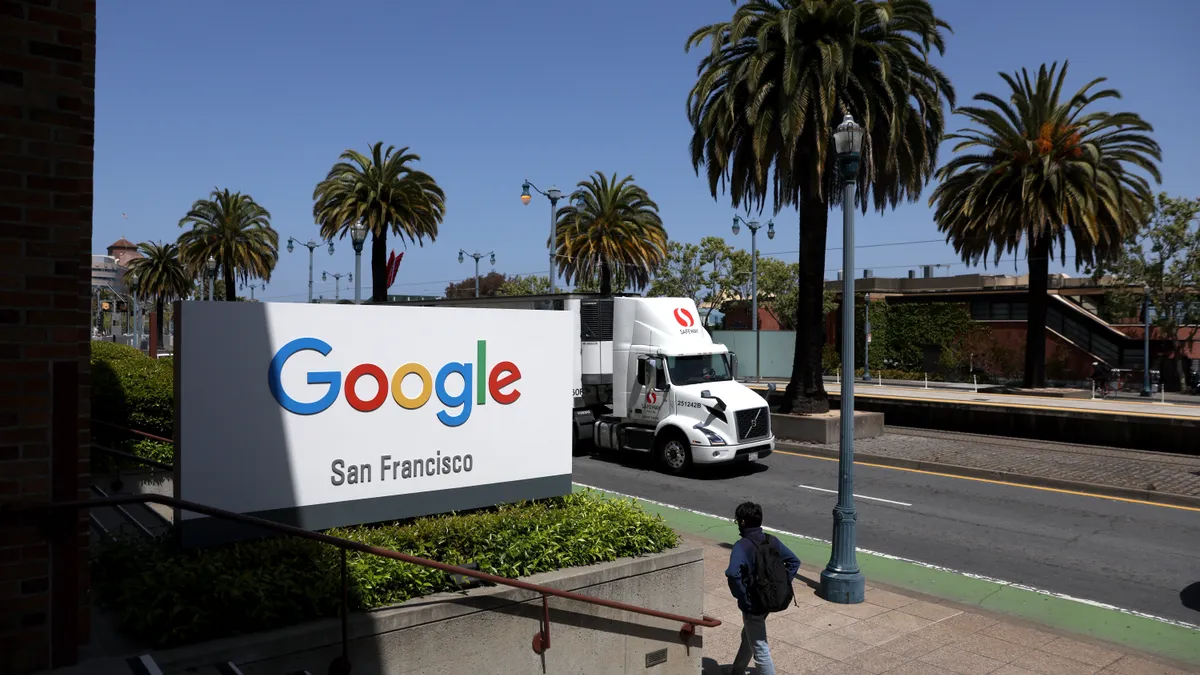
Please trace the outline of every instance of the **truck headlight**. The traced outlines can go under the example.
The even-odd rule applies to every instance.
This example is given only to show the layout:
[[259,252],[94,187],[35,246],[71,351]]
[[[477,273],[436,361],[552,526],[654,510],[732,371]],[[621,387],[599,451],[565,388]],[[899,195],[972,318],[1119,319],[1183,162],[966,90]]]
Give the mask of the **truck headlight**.
[[716,446],[722,446],[726,445],[726,441],[717,434],[709,429],[705,428],[699,430],[703,432],[711,445]]

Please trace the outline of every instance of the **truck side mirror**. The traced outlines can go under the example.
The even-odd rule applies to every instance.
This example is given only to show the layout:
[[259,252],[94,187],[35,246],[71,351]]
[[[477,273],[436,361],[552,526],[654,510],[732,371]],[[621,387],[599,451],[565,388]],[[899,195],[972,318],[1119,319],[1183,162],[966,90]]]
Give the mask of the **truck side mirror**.
[[739,364],[737,354],[733,351],[729,352],[730,361],[731,379],[736,381],[738,377]]
[[636,380],[639,385],[644,386],[648,383],[647,371],[647,360],[644,358],[639,358],[637,362]]

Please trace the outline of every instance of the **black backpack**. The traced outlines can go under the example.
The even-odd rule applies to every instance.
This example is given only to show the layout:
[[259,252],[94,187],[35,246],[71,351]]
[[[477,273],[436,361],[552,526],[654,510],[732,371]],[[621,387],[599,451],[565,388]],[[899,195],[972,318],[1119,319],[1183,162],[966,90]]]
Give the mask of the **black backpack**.
[[764,539],[761,543],[750,541],[755,547],[754,567],[749,581],[748,596],[752,608],[759,611],[778,612],[785,610],[794,600],[794,594],[788,572],[777,545],[773,545],[770,535],[764,535]]

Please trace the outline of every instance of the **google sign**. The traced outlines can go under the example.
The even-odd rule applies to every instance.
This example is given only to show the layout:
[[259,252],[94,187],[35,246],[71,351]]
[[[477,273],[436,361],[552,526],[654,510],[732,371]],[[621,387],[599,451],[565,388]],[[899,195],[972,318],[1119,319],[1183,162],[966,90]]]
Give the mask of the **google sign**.
[[[186,301],[176,304],[176,460],[175,497],[314,530],[377,522],[568,494],[571,490],[572,398],[580,332],[573,314],[560,311],[435,307]],[[185,545],[203,545],[262,535],[262,531],[238,534],[225,521],[181,511],[175,521]]]
[[[487,340],[477,340],[477,363],[448,362],[439,368],[434,378],[426,366],[416,362],[406,363],[395,370],[390,381],[382,368],[372,363],[362,363],[351,368],[344,378],[345,399],[351,408],[360,412],[372,412],[380,408],[390,395],[398,406],[407,410],[418,410],[426,404],[435,390],[442,405],[457,410],[457,414],[444,410],[437,413],[436,418],[447,426],[456,427],[465,423],[472,413],[472,372],[477,373],[475,401],[479,405],[486,404],[488,396],[499,404],[510,405],[522,396],[519,390],[509,388],[521,379],[521,371],[512,361],[501,361],[487,372]],[[305,403],[296,400],[286,392],[282,383],[282,372],[288,360],[297,353],[310,350],[327,357],[333,349],[329,343],[311,336],[291,340],[276,352],[270,363],[268,377],[270,390],[276,401],[287,411],[299,415],[313,415],[323,412],[334,404],[343,388],[341,371],[308,371],[307,384],[327,386],[325,392],[318,400]],[[357,384],[364,376],[375,381],[375,394],[369,399],[360,398],[356,389]],[[419,381],[421,390],[411,397],[403,391],[404,382],[410,377]],[[452,377],[462,382],[458,393],[450,394],[446,381]]]

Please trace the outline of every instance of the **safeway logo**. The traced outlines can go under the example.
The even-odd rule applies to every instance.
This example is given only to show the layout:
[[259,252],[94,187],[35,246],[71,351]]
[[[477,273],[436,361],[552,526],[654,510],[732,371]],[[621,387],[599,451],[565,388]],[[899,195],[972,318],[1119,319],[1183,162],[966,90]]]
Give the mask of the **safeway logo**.
[[657,400],[657,396],[656,392],[652,391],[647,394],[646,399],[647,404],[655,404]]
[[678,324],[683,327],[680,330],[681,335],[694,334],[699,332],[699,329],[694,327],[695,323],[695,318],[689,310],[684,308],[676,308],[673,313],[675,319]]

